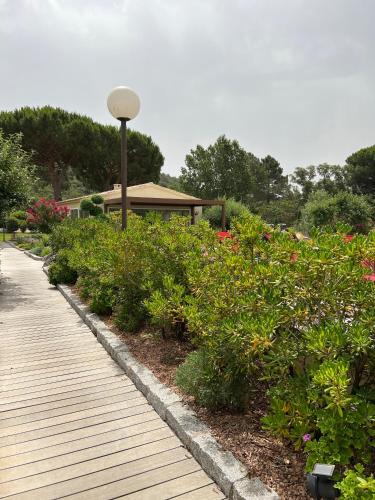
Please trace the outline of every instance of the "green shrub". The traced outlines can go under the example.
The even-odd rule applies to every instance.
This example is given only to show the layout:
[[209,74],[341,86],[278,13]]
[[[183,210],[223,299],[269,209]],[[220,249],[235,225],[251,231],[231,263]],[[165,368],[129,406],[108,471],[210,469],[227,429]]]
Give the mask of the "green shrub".
[[46,247],[43,247],[40,255],[43,257],[45,257],[51,254],[52,252],[52,248],[48,246],[44,246]]
[[91,216],[98,216],[102,214],[103,214],[103,210],[100,206],[94,205],[89,212]]
[[96,205],[100,205],[104,203],[104,200],[102,196],[98,194],[95,194],[91,196],[91,201]]
[[93,202],[89,199],[85,198],[86,199],[82,199],[80,203],[80,209],[89,213],[94,207],[95,206]]
[[183,364],[178,367],[176,374],[176,383],[184,392],[194,397],[197,402],[203,406],[213,409],[228,407],[238,410],[242,410],[246,407],[248,392],[248,384],[243,378],[239,378],[228,383],[225,379],[218,378],[216,369],[212,364],[212,357],[203,349],[188,354]]
[[19,228],[19,221],[17,218],[13,217],[8,217],[6,221],[6,228],[7,232],[12,233],[18,230]]
[[[103,214],[103,209],[99,206],[98,205],[104,202],[101,196],[97,195],[93,195],[90,199],[86,198],[86,199],[81,200],[80,206],[81,210],[92,216],[97,216]],[[99,203],[96,202],[99,201]],[[96,201],[93,200],[95,199]]]
[[24,220],[20,220],[19,223],[19,228],[23,234],[26,231],[27,227],[27,222]]
[[353,470],[347,470],[345,473],[344,479],[335,485],[340,491],[340,497],[344,500],[373,500],[375,497],[375,479],[373,474],[366,477],[364,474],[364,469],[361,464],[357,464]]
[[66,253],[60,252],[57,256],[55,261],[49,266],[48,273],[48,278],[50,283],[56,286],[58,284],[74,284],[77,279],[77,271],[70,267]]
[[26,211],[22,210],[16,210],[11,212],[10,216],[15,218],[19,220],[24,220],[25,222],[27,218],[27,214]]
[[[250,213],[248,207],[243,204],[232,199],[227,199],[225,203],[226,219],[226,227],[229,229],[231,226],[233,219],[236,217],[242,216]],[[212,207],[205,209],[203,213],[203,219],[208,220],[212,228],[221,228],[221,218],[222,210],[221,206],[212,206]]]
[[273,230],[259,217],[248,214],[232,219],[232,232],[220,240],[205,220],[191,227],[187,218],[174,217],[166,223],[154,216],[142,218],[130,213],[126,232],[120,230],[119,213],[103,218],[67,220],[55,227],[51,236],[51,247],[58,257],[50,269],[50,282],[74,282],[77,277],[80,293],[98,313],[112,313],[114,321],[122,328],[134,331],[147,322],[163,331],[165,336],[174,336],[189,342],[197,349],[178,370],[178,384],[201,403],[212,408],[227,407],[233,409],[245,408],[251,398],[254,380],[263,379],[268,383],[269,410],[263,424],[269,431],[303,449],[308,456],[308,469],[315,462],[328,462],[350,467],[360,461],[369,462],[373,453],[375,364],[375,311],[374,307],[375,251],[375,231],[348,238],[344,224],[336,223],[334,232],[328,229],[311,231],[311,239],[298,242],[290,233]]
[[17,246],[25,250],[31,250],[29,249],[33,248],[34,244],[30,242],[26,241],[18,244],[17,245]]
[[30,249],[30,253],[34,254],[35,255],[40,256],[42,252],[43,248],[42,246],[35,246]]
[[335,230],[338,224],[347,224],[351,227],[350,232],[365,233],[371,228],[373,209],[366,196],[352,194],[348,192],[340,192],[334,196],[324,191],[316,191],[311,195],[302,211],[302,222],[306,230],[310,231],[314,227],[329,227]]

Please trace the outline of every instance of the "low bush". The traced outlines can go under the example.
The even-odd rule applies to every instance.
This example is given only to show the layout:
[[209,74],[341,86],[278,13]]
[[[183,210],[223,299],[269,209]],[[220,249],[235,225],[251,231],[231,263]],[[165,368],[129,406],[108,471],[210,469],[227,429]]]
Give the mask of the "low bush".
[[94,195],[90,197],[92,198],[86,198],[81,200],[80,207],[81,210],[92,216],[98,216],[102,214],[103,214],[103,210],[99,205],[103,203],[104,202],[103,198],[99,195]]
[[338,224],[349,224],[351,233],[367,233],[372,224],[373,208],[367,197],[346,192],[340,192],[335,195],[332,195],[324,191],[320,190],[315,192],[311,195],[302,211],[302,225],[309,231],[314,227],[328,227],[335,230]]
[[19,227],[20,221],[16,218],[11,216],[7,218],[6,223],[6,229],[8,233],[12,233],[18,230],[20,226]]
[[344,500],[373,500],[375,497],[375,479],[372,473],[368,478],[364,474],[364,469],[361,464],[357,464],[353,470],[347,470],[345,473],[344,479],[335,485],[340,491],[340,497]]
[[71,267],[68,260],[66,253],[62,251],[57,256],[54,262],[49,266],[48,273],[49,282],[54,285],[61,284],[74,284],[77,279],[77,274],[76,270]]
[[232,221],[232,233],[215,233],[205,220],[192,227],[186,218],[176,217],[165,223],[155,216],[142,218],[130,213],[127,231],[121,231],[117,213],[105,219],[95,218],[65,221],[55,227],[51,236],[51,245],[57,256],[49,271],[51,283],[76,282],[80,293],[99,314],[112,314],[115,322],[122,328],[135,331],[146,322],[159,329],[164,337],[172,336],[191,343],[196,349],[177,370],[177,383],[200,403],[212,408],[244,409],[250,403],[256,380],[262,379],[268,386],[269,410],[263,422],[264,427],[279,437],[288,440],[306,452],[308,470],[316,461],[350,467],[359,462],[370,463],[374,456],[375,316],[375,233],[348,235],[349,226],[337,223],[333,229],[311,230],[311,239],[299,241],[291,234],[271,229],[261,218],[246,213]]
[[39,254],[43,257],[45,257],[51,254],[52,252],[52,248],[48,246],[44,246],[41,251],[41,254]]
[[35,255],[40,256],[42,252],[43,248],[44,247],[39,246],[35,246],[30,249],[30,253],[34,254]]

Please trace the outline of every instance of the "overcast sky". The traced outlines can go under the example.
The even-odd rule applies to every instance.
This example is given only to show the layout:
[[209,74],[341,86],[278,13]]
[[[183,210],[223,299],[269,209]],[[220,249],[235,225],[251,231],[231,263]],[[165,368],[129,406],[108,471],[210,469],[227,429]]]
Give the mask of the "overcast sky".
[[375,143],[375,0],[0,0],[0,109],[12,110],[17,107],[50,105],[85,114],[102,123],[115,123],[106,108],[106,96],[115,85],[128,85],[138,92],[141,100],[141,111],[130,127],[151,135],[165,156],[164,172],[178,174],[187,153],[198,144],[209,145],[221,134],[237,139],[245,148],[258,156],[273,155],[289,174],[295,167],[323,163],[343,163],[348,155],[358,149]]

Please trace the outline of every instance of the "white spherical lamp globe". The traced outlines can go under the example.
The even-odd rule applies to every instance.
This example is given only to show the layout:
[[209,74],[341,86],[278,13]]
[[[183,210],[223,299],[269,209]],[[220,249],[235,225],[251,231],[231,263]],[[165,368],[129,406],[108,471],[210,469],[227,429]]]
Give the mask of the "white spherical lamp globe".
[[109,110],[113,117],[117,119],[122,120],[120,119],[130,120],[134,118],[138,115],[140,108],[140,101],[138,95],[131,89],[124,86],[120,86],[113,89],[109,95],[107,99],[107,105]]

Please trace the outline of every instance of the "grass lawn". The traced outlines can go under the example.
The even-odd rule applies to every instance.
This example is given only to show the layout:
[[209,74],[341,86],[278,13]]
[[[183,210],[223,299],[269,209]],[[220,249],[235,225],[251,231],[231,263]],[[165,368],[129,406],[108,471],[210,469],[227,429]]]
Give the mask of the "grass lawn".
[[0,242],[2,241],[15,240],[17,236],[18,237],[26,237],[35,236],[35,234],[33,233],[26,233],[19,232],[15,233],[0,233]]

